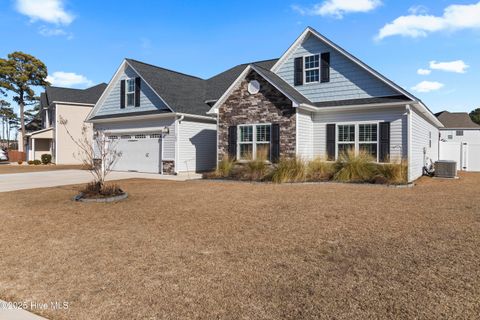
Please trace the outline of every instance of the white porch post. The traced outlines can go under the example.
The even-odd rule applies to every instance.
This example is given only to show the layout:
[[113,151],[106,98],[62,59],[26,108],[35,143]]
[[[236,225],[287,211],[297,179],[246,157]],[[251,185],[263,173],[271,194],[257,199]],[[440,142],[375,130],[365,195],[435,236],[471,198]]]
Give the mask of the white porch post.
[[35,160],[35,151],[36,139],[32,138],[31,137],[32,148],[32,152],[31,159],[28,160]]

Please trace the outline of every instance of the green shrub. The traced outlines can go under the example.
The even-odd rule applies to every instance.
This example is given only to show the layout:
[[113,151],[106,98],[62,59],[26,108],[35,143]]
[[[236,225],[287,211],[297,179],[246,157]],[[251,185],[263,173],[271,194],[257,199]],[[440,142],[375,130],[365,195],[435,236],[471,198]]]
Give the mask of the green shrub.
[[275,165],[271,177],[272,181],[276,183],[297,182],[305,182],[307,177],[307,168],[306,164],[302,159],[293,157],[291,158],[284,158],[280,159],[279,163]]
[[33,160],[33,165],[41,165],[42,163],[40,160],[36,159],[37,160]]
[[41,157],[41,162],[46,165],[46,164],[50,164],[52,159],[52,156],[49,154],[42,154]]
[[317,158],[307,163],[307,181],[328,181],[332,179],[335,173],[335,167],[333,163],[324,161],[320,158]]
[[221,178],[225,178],[230,177],[230,176],[235,165],[235,160],[227,156],[228,157],[223,158],[218,164],[217,168],[215,172],[215,176]]
[[33,160],[29,160],[27,163],[30,165],[33,165],[34,163],[34,161]]
[[372,182],[374,178],[378,173],[377,166],[374,162],[375,161],[369,154],[362,152],[357,155],[356,156],[354,150],[341,154],[335,164],[335,169],[334,180],[342,182]]
[[408,166],[407,161],[403,160],[398,163],[380,164],[377,165],[378,174],[385,179],[387,184],[406,184],[408,179]]

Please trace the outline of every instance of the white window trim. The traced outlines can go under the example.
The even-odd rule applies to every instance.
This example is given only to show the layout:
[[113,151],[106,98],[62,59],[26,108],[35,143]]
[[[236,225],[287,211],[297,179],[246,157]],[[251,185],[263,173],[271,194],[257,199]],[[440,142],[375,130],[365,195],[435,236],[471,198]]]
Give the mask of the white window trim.
[[[379,159],[380,125],[381,121],[361,121],[357,122],[340,122],[336,123],[335,149],[335,159],[338,160],[338,144],[352,144],[352,142],[340,142],[338,138],[339,136],[339,126],[349,125],[353,125],[355,129],[355,135],[353,144],[354,144],[355,155],[359,155],[360,144],[377,144],[377,155],[376,162],[379,163]],[[377,125],[377,142],[361,142],[359,138],[360,135],[359,128],[360,125],[364,125],[367,124]]]
[[[303,81],[304,85],[317,84],[319,84],[321,79],[321,53],[313,53],[315,54],[311,54],[303,55],[303,59],[302,63],[303,69]],[[308,68],[310,69],[305,68],[305,65],[306,57],[316,56],[317,54],[319,58],[319,64],[318,68]],[[307,71],[314,70],[315,70],[318,69],[319,73],[319,80],[317,81],[307,82],[306,79],[306,75]]]
[[[237,125],[237,158],[239,162],[247,162],[250,160],[241,159],[240,156],[240,145],[243,144],[252,144],[252,149],[253,155],[252,153],[253,160],[255,160],[257,156],[257,144],[266,144],[271,145],[272,129],[272,124],[270,123],[254,123],[250,124],[245,124]],[[268,142],[257,142],[257,126],[270,126],[270,141]],[[240,128],[243,127],[249,127],[251,126],[252,128],[252,141],[250,142],[241,142],[240,139],[241,135]],[[268,162],[272,161],[271,160],[271,153],[270,155],[270,159],[268,159]]]
[[[136,97],[135,88],[135,78],[128,78],[126,79],[125,80],[125,106],[128,107],[135,107],[135,101]],[[129,94],[133,94],[133,104],[131,105],[128,104],[128,96]],[[134,84],[134,88],[132,92],[129,91],[129,86],[128,82],[132,80]]]

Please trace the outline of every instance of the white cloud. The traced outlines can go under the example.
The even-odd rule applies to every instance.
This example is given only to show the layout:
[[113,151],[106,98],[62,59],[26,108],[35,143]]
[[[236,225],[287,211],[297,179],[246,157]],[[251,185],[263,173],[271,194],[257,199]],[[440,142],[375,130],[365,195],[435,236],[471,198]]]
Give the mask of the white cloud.
[[469,67],[463,60],[455,60],[457,61],[446,62],[442,62],[430,61],[430,68],[434,70],[439,70],[448,72],[461,73],[466,73],[466,69],[470,68]]
[[441,82],[429,81],[423,81],[416,85],[417,86],[412,87],[412,90],[423,93],[427,93],[429,92],[438,90],[444,87],[444,84],[440,83]]
[[442,16],[427,15],[425,10],[410,10],[411,14],[406,16],[400,16],[392,22],[387,24],[381,29],[376,37],[377,40],[396,35],[415,38],[424,37],[431,33],[448,30],[453,31],[464,29],[480,29],[480,2],[475,4],[465,5],[451,5],[446,7]]
[[18,12],[27,16],[33,21],[41,20],[42,21],[59,25],[68,25],[74,20],[74,16],[70,12],[65,11],[64,6],[64,0],[16,0],[16,9]]
[[46,26],[41,26],[38,30],[39,34],[46,37],[59,36],[66,36],[68,40],[74,39],[73,38],[73,34],[64,30],[65,29],[59,28],[50,28]]
[[88,87],[93,85],[93,82],[85,77],[85,76],[70,72],[57,71],[47,77],[47,81],[51,83],[53,86],[68,87]]
[[316,4],[310,8],[304,8],[296,5],[292,6],[293,9],[303,15],[309,15],[332,16],[338,18],[342,18],[344,14],[350,13],[363,12],[368,12],[373,10],[382,4],[381,0],[327,0],[322,3]]
[[431,74],[431,70],[429,69],[421,69],[423,68],[417,70],[417,72],[418,75],[429,75]]

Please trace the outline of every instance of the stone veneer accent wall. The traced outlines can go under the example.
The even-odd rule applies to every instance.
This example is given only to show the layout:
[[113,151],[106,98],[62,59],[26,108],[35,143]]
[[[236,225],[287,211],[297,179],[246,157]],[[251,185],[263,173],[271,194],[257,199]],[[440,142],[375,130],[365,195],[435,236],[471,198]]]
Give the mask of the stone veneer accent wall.
[[168,175],[174,175],[175,173],[175,162],[172,160],[166,160],[162,161],[163,174]]
[[[223,104],[219,108],[218,143],[218,159],[221,160],[224,156],[228,155],[228,127],[242,124],[277,123],[280,127],[280,157],[286,157],[295,155],[296,149],[296,113],[291,101],[256,72],[252,70],[241,83],[239,87],[234,90]],[[252,95],[248,91],[248,83],[252,80],[257,80],[260,84],[260,92]]]

